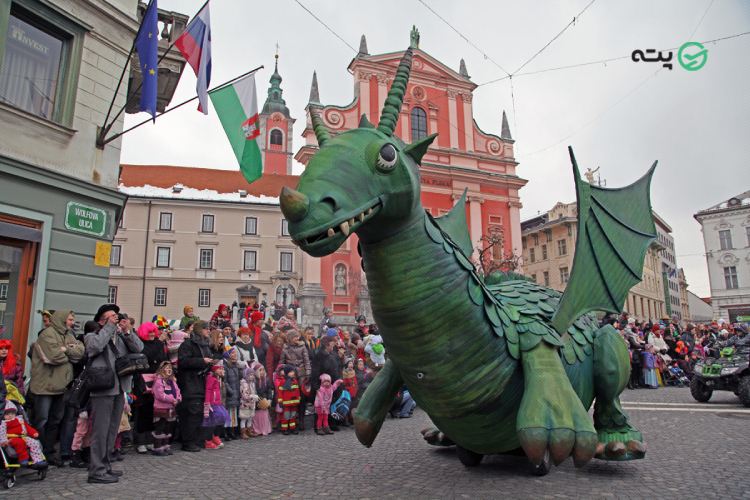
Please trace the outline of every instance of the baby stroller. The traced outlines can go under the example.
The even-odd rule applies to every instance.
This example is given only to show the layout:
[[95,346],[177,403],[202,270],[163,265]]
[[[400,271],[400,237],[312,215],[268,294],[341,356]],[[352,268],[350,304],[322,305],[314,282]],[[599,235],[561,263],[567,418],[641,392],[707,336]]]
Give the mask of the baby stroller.
[[677,386],[682,387],[689,386],[690,382],[683,370],[679,368],[676,364],[674,364],[667,367],[663,372],[665,385],[670,386]]
[[[0,470],[4,475],[3,484],[6,489],[10,489],[15,485],[16,479],[16,469],[23,467],[19,462],[15,449],[11,445],[4,448],[0,447],[0,456],[2,456],[2,464],[3,468]],[[18,416],[22,417],[25,422],[29,423],[28,418],[23,408],[24,398],[12,382],[5,380],[7,394],[6,399],[14,403],[17,408]],[[32,464],[27,467],[36,469],[39,480],[45,480],[47,473],[48,467],[46,461],[38,466]]]

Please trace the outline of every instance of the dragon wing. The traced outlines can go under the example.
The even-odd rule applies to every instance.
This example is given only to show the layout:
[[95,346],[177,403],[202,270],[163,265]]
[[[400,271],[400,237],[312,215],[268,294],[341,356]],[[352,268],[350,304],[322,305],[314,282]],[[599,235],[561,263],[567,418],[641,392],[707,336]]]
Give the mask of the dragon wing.
[[602,188],[582,181],[572,149],[569,149],[575,177],[578,208],[578,234],[572,273],[550,324],[562,336],[578,317],[590,311],[599,310],[619,313],[630,289],[642,279],[644,259],[649,246],[657,236],[650,200],[650,184],[657,161],[642,178],[629,186],[617,189]]

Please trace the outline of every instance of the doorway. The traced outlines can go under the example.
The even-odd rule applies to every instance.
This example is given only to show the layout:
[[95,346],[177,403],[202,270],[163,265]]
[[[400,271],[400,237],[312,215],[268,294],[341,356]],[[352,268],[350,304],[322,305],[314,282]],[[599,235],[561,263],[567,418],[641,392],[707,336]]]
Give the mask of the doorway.
[[[0,339],[10,339],[14,352],[25,353],[31,314],[31,305],[33,293],[33,278],[34,256],[36,248],[36,242],[26,241],[0,237]],[[21,364],[25,363],[25,356],[21,356]]]

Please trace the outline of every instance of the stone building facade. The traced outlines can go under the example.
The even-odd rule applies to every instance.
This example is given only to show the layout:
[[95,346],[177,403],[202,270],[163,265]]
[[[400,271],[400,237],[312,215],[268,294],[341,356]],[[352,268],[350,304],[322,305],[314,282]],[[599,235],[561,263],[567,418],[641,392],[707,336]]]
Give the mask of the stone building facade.
[[711,303],[714,317],[734,322],[738,316],[749,318],[742,321],[750,321],[750,190],[697,213],[693,216],[701,225],[703,236],[711,290]]
[[150,321],[156,313],[168,319],[181,319],[185,306],[192,306],[199,317],[209,319],[221,304],[283,301],[293,303],[300,285],[300,251],[292,242],[279,206],[278,195],[283,186],[295,187],[299,177],[265,173],[262,178],[249,185],[239,171],[169,166],[122,165],[120,192],[128,195],[124,216],[113,243],[109,272],[109,300],[140,322]]

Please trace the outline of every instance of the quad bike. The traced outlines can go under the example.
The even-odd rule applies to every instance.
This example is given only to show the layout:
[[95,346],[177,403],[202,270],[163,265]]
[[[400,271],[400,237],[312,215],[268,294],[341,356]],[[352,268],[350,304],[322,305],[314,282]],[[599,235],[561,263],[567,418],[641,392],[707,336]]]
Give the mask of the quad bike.
[[750,407],[750,346],[744,345],[735,347],[726,347],[722,349],[720,358],[709,357],[698,361],[694,368],[694,374],[690,384],[691,393],[695,400],[701,402],[709,401],[714,391],[718,390],[735,392],[745,407]]

